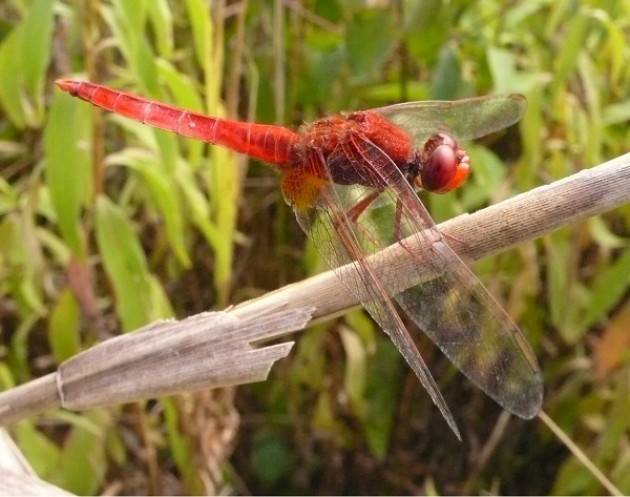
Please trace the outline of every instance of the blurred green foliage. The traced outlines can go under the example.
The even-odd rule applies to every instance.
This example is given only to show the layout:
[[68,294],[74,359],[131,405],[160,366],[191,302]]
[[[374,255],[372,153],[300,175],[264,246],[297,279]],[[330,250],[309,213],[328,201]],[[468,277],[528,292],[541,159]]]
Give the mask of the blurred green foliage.
[[[469,148],[475,175],[460,192],[426,199],[437,220],[475,209],[625,153],[630,142],[630,3],[620,0],[491,0],[305,1],[109,0],[6,0],[0,4],[0,375],[3,388],[45,374],[69,356],[112,333],[126,332],[162,316],[182,316],[250,298],[319,270],[319,264],[280,197],[272,171],[227,152],[105,114],[53,89],[55,77],[78,76],[207,113],[296,126],[329,113],[425,98],[449,99],[489,93],[521,92],[528,96],[529,110],[520,126]],[[458,444],[392,346],[360,310],[337,322],[303,332],[293,357],[277,366],[269,382],[237,390],[187,396],[80,414],[52,413],[16,424],[12,433],[39,474],[71,491],[86,494],[112,489],[122,493],[232,491],[240,493],[453,493],[472,492],[589,494],[603,491],[596,481],[540,423],[511,420],[486,460],[479,457],[501,411],[430,349],[425,353],[466,437]],[[630,492],[630,316],[630,210],[629,206],[580,223],[477,264],[476,270],[520,324],[535,347],[546,377],[546,410],[624,492]]]

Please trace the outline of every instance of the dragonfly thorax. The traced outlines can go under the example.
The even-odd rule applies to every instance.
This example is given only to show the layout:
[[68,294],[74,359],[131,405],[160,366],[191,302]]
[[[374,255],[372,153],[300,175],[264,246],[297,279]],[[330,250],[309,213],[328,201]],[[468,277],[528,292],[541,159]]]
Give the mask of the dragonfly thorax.
[[374,147],[383,152],[401,169],[409,162],[412,155],[411,139],[405,132],[377,113],[369,111],[361,111],[321,119],[300,129],[300,138],[294,146],[294,167],[303,168],[306,172],[322,179],[345,185],[359,184],[377,188],[383,186],[381,166],[377,161],[371,163],[367,149]]

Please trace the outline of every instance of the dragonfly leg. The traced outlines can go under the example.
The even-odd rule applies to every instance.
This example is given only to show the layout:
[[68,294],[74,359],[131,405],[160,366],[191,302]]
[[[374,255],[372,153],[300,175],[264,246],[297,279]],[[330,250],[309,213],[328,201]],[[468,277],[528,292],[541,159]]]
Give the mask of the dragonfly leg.
[[[397,240],[402,242],[403,238],[401,230],[402,202],[399,197],[396,203],[395,219],[394,228],[394,234]],[[440,236],[449,241],[449,244],[449,245],[453,245],[450,242],[456,242],[456,246],[457,245],[461,246],[465,244],[462,240],[450,234],[436,229]],[[411,185],[415,184],[416,175],[407,175],[407,179]],[[440,241],[439,239],[436,239],[435,242]]]
[[355,223],[362,213],[368,208],[370,204],[376,200],[381,193],[381,190],[374,190],[365,196],[361,199],[349,209],[346,212],[346,216],[350,222]]
[[[403,203],[402,198],[399,197],[396,202],[394,225],[394,239],[396,240],[412,255],[412,250],[405,242],[405,235],[402,231],[401,223],[403,211]],[[431,243],[434,244],[443,241],[443,239],[446,235],[437,229],[426,230],[426,232],[430,232],[432,238]]]
[[[401,223],[403,206],[401,198],[398,198],[396,204],[394,227],[394,235],[399,244],[414,258],[414,253],[405,241],[405,237],[402,231]],[[440,231],[437,228],[430,230],[432,240],[431,241],[432,250],[439,252],[439,244],[446,244],[454,250],[450,241],[455,241],[460,247],[465,243],[456,237],[445,232]],[[456,249],[454,253],[458,253]]]
[[[452,245],[451,241],[456,242],[456,245],[461,246],[462,246],[466,243],[464,241],[454,235],[450,234],[449,233],[440,231],[443,237],[449,240],[449,245]],[[458,252],[457,250],[456,253]]]
[[362,198],[356,203],[346,210],[343,216],[337,216],[334,222],[334,228],[339,229],[341,225],[343,225],[345,220],[347,220],[349,224],[354,225],[363,212],[378,198],[382,191],[380,190],[374,190]]
[[394,235],[396,240],[400,240],[402,243],[401,228],[402,202],[399,197],[396,202],[395,216],[394,227]]

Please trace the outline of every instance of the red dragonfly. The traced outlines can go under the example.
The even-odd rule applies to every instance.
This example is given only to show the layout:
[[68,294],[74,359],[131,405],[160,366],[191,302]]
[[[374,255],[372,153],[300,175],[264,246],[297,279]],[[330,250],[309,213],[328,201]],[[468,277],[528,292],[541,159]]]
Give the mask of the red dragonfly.
[[[461,186],[470,173],[470,159],[457,140],[474,139],[506,127],[520,120],[526,106],[525,98],[517,95],[481,97],[449,102],[440,101],[410,102],[320,119],[296,132],[284,127],[210,117],[84,81],[60,80],[56,84],[64,91],[105,109],[165,130],[228,148],[273,165],[282,175],[282,191],[288,203],[292,205],[299,223],[350,292],[355,293],[369,313],[393,341],[459,439],[460,435],[453,417],[401,317],[403,313],[428,336],[463,373],[505,409],[523,418],[534,418],[542,404],[542,377],[534,355],[513,321],[449,245],[416,193],[416,188],[440,194]],[[405,275],[390,276],[378,266],[382,250],[396,244],[410,257],[417,257],[408,246],[429,246],[431,256],[420,258]],[[426,282],[427,268],[434,278]]]

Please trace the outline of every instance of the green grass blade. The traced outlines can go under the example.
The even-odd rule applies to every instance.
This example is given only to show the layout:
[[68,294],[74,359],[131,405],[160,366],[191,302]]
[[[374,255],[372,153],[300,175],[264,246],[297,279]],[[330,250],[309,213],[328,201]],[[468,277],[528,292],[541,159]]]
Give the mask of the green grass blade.
[[17,423],[14,431],[17,444],[39,477],[46,479],[52,475],[61,457],[61,451],[53,441],[45,435],[37,430],[32,420],[24,420]]
[[56,469],[50,477],[52,483],[56,484],[73,493],[80,495],[95,495],[102,484],[106,475],[107,463],[105,449],[106,433],[110,426],[111,419],[108,413],[102,409],[98,409],[82,416],[98,428],[97,432],[87,429],[81,425],[74,425],[66,438]]
[[37,122],[41,122],[43,114],[43,93],[46,73],[52,53],[51,47],[54,24],[53,14],[54,0],[35,0],[22,26],[22,48],[21,52],[22,64],[23,84],[25,89],[33,100]]
[[207,63],[207,57],[209,53],[211,45],[210,39],[212,30],[211,22],[208,13],[208,4],[202,0],[185,0],[185,5],[187,12],[189,21],[191,25],[194,44],[194,49],[199,67],[204,68]]
[[580,324],[583,329],[587,329],[594,325],[616,306],[626,293],[630,287],[630,250],[625,250],[619,258],[612,264],[602,269],[596,277],[591,286],[592,288],[589,304],[585,311],[584,315]]
[[164,220],[166,228],[166,235],[180,263],[185,267],[190,267],[191,262],[187,252],[184,237],[184,219],[179,198],[177,194],[176,184],[172,179],[171,175],[156,167],[151,155],[135,153],[131,150],[126,150],[118,154],[112,155],[107,159],[110,164],[123,164],[137,171],[150,191],[152,199]]
[[137,328],[155,319],[163,317],[155,313],[156,307],[153,298],[155,294],[150,278],[150,274],[145,255],[131,223],[123,211],[104,196],[100,196],[97,200],[96,207],[96,232],[99,251],[102,257],[105,270],[112,283],[116,300],[116,311],[122,322],[123,330],[129,331]]
[[149,19],[154,32],[156,44],[158,49],[158,53],[164,58],[168,58],[172,57],[174,48],[173,21],[173,14],[167,0],[154,0],[148,4]]
[[19,129],[25,128],[27,119],[22,104],[23,98],[20,74],[20,62],[17,55],[21,44],[21,32],[20,27],[17,27],[7,36],[0,45],[0,88],[0,103],[5,110],[12,123]]
[[78,353],[80,349],[79,326],[80,328],[80,311],[79,306],[73,294],[69,289],[65,289],[60,295],[58,300],[50,316],[48,331],[48,338],[50,347],[56,362],[58,364]]
[[84,236],[81,229],[79,218],[82,204],[90,197],[92,189],[92,170],[90,165],[89,142],[89,131],[91,127],[91,109],[82,102],[64,93],[56,92],[51,107],[49,116],[44,133],[44,145],[47,158],[46,167],[46,179],[61,234],[75,255],[85,258],[86,252]]

